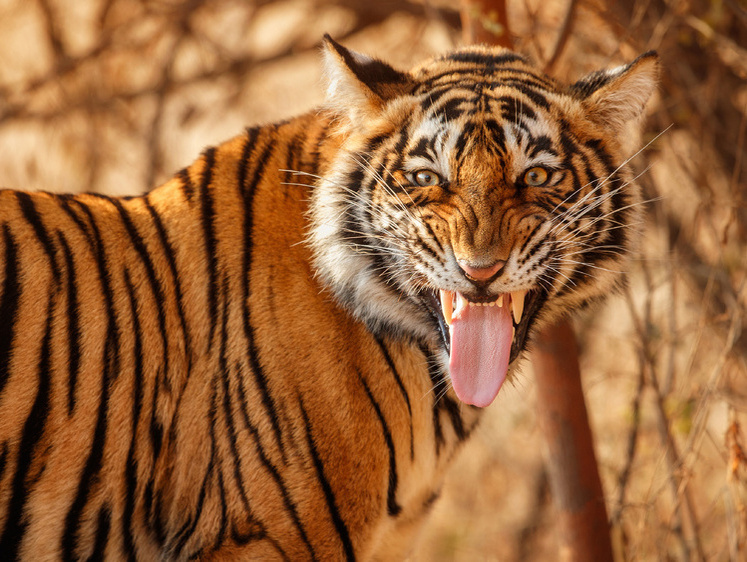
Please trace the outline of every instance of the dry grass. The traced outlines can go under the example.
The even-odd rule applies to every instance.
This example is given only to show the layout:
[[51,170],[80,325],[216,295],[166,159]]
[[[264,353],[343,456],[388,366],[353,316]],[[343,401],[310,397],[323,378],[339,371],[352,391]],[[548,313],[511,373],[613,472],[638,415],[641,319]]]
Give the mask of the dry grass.
[[[637,160],[649,202],[641,252],[628,291],[577,319],[584,380],[617,555],[620,560],[745,560],[747,546],[747,337],[742,330],[747,298],[747,49],[747,13],[741,0],[639,0],[622,6],[597,0],[575,1],[573,18],[566,18],[568,2],[557,0],[509,1],[509,15],[517,48],[544,63],[552,60],[556,76],[572,79],[595,68],[617,64],[653,47],[661,53],[665,73],[659,99],[653,106],[645,138],[652,143]],[[118,194],[142,192],[189,162],[206,146],[238,133],[243,125],[291,116],[322,101],[316,44],[325,31],[351,46],[405,66],[459,42],[458,16],[448,1],[430,2],[175,0],[91,0],[72,3],[61,0],[5,0],[0,9],[0,183],[7,186],[66,191],[92,190]],[[417,560],[546,560],[556,558],[552,508],[535,419],[533,379],[528,365],[517,386],[502,393],[477,436],[463,452],[449,478],[448,489],[418,547]]]

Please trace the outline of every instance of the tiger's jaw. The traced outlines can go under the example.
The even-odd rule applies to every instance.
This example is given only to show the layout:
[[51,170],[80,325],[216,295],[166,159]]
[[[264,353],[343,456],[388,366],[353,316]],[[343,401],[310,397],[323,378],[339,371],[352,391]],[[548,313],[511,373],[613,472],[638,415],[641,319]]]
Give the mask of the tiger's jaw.
[[449,370],[454,391],[463,402],[480,407],[488,406],[495,398],[506,379],[510,367],[526,347],[530,331],[547,296],[543,291],[535,289],[531,291],[519,291],[502,294],[489,300],[471,301],[462,294],[448,291],[425,291],[423,300],[430,312],[437,320],[443,344],[449,355]]

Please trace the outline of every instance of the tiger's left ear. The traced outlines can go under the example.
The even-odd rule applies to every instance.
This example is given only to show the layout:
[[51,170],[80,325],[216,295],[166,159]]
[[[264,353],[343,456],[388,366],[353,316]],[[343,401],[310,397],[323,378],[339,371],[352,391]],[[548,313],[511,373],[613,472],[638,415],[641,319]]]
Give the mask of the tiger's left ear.
[[570,86],[570,93],[584,104],[588,114],[592,119],[611,128],[617,132],[622,132],[626,126],[642,114],[646,104],[658,85],[659,77],[659,57],[655,52],[651,51],[640,56],[629,64],[610,70],[594,72]]
[[382,109],[387,102],[396,97],[412,91],[413,84],[409,75],[399,71],[381,61],[347,49],[332,39],[329,35],[325,35],[323,43],[324,63],[324,71],[327,81],[327,99],[328,105],[347,115],[354,124],[359,123],[368,116]]

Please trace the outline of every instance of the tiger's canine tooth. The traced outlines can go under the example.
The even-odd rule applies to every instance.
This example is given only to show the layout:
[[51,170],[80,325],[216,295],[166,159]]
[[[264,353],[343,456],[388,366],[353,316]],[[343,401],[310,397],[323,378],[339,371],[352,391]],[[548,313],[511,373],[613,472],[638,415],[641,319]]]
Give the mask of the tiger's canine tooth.
[[471,304],[469,302],[461,293],[457,292],[451,294],[455,295],[454,304],[454,309],[452,317],[456,317],[457,319],[460,317],[463,310]]
[[498,307],[503,307],[504,301],[504,296],[505,295],[501,294],[496,301],[495,301]]
[[443,314],[446,321],[447,325],[451,326],[452,322],[453,310],[454,293],[447,291],[440,290],[439,293],[442,309]]
[[519,324],[522,318],[523,314],[525,297],[527,292],[525,289],[521,291],[516,291],[511,293],[511,305],[512,313],[515,323]]

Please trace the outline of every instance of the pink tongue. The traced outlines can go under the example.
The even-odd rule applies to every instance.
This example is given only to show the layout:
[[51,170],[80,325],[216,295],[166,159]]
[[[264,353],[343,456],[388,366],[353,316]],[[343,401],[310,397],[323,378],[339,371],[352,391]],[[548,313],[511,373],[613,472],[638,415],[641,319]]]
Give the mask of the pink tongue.
[[459,399],[466,403],[481,407],[489,406],[495,398],[507,375],[512,339],[512,321],[508,303],[502,307],[466,305],[452,320],[451,337],[450,371],[453,387]]

